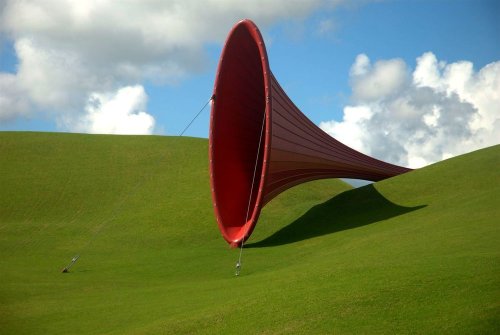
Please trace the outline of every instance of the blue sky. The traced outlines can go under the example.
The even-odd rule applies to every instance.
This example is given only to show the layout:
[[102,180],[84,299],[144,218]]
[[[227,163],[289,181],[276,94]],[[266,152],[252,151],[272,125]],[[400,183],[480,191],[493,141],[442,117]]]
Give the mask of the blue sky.
[[[132,8],[120,8],[121,1],[105,7],[76,5],[62,1],[47,1],[47,6],[33,4],[26,9],[11,1],[1,2],[2,13],[0,61],[0,88],[5,102],[0,107],[0,130],[72,131],[121,133],[105,126],[91,128],[87,114],[101,112],[99,108],[92,110],[93,102],[101,106],[117,97],[119,88],[134,87],[137,99],[125,117],[136,114],[141,116],[127,119],[145,126],[138,132],[177,135],[210,97],[222,44],[232,24],[244,16],[256,21],[266,41],[271,69],[291,98],[311,120],[342,141],[367,153],[405,165],[423,165],[484,146],[500,142],[495,136],[496,128],[473,125],[475,112],[489,122],[496,120],[494,110],[500,110],[495,93],[480,101],[478,92],[495,91],[499,82],[497,68],[487,69],[492,80],[479,82],[478,72],[489,64],[500,61],[500,44],[498,40],[500,29],[500,1],[364,1],[360,2],[302,1],[278,1],[247,6],[235,1],[215,1],[219,9],[204,9],[195,1],[173,1],[176,5],[188,7],[173,16],[172,20],[181,18],[191,23],[172,25],[168,21],[170,7],[160,8],[165,14],[159,30],[142,31],[141,25],[147,25],[159,18],[140,1]],[[375,138],[362,135],[378,124],[388,122],[402,103],[414,107],[419,119],[401,119]],[[441,76],[439,81],[415,80],[416,59],[425,55],[429,65],[434,58]],[[122,32],[131,36],[129,45],[109,27],[101,29],[101,16],[109,15],[109,26],[121,29],[123,20],[107,13],[131,10],[132,23]],[[375,147],[385,140],[396,145],[405,135],[402,128],[410,135],[423,131],[434,140],[422,144],[422,135],[413,139],[414,145],[391,150],[395,155]],[[208,108],[187,132],[188,136],[207,137],[209,113]],[[449,66],[462,61],[472,63],[473,71],[465,88],[454,88],[454,82],[467,67]],[[451,147],[439,132],[441,127],[446,134],[459,127],[452,122],[464,122],[471,126],[467,133],[453,133],[447,140],[458,144]],[[366,54],[370,65],[359,77],[353,76],[354,63],[361,65]],[[388,82],[376,74],[377,68],[397,74]],[[430,100],[421,103],[422,86],[432,89]],[[154,44],[148,44],[150,36],[168,41],[156,50]],[[383,88],[381,92],[366,92],[366,83]],[[119,54],[107,46],[114,43],[124,51]],[[75,16],[68,16],[56,8],[65,7]],[[109,72],[108,64],[126,64]],[[414,148],[419,145],[436,152],[422,152]],[[463,110],[463,115],[456,117],[452,108]],[[350,110],[354,121],[343,120]],[[109,115],[98,122],[114,122]],[[119,108],[124,104],[110,104],[108,109]],[[161,29],[178,33],[162,35]],[[407,97],[406,101],[397,100],[394,95]],[[361,133],[349,139],[349,132]],[[460,74],[446,78],[447,72]],[[421,119],[429,120],[423,129]],[[68,29],[68,22],[79,22]],[[438,111],[430,114],[429,107]],[[132,16],[137,13],[136,25]],[[182,38],[191,42],[178,42]]]
[[[304,113],[316,123],[324,120],[341,118],[343,106],[348,103],[351,90],[349,84],[349,70],[358,54],[364,53],[373,59],[401,58],[414,69],[416,57],[430,50],[441,59],[451,62],[470,59],[478,69],[491,62],[500,60],[500,21],[495,16],[495,11],[500,16],[500,2],[452,1],[386,1],[344,8],[325,13],[318,12],[310,16],[304,23],[286,22],[262,30],[266,40],[271,69],[289,95]],[[206,72],[193,76],[177,87],[156,87],[148,84],[147,92],[151,92],[150,110],[162,120],[168,134],[178,134],[211,94],[217,64],[221,49],[220,45],[209,50],[210,64]],[[207,137],[209,113],[205,113],[190,129],[188,135]],[[318,21],[332,19],[336,27],[331,31],[320,35],[316,30]],[[295,24],[299,25],[297,33],[293,31]],[[185,113],[174,113],[183,109]]]

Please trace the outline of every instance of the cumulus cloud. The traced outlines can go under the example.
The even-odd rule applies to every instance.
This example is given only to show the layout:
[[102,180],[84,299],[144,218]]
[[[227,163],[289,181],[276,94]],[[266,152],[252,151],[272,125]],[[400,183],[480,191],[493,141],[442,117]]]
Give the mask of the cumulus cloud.
[[62,121],[68,123],[66,126],[76,131],[88,133],[125,134],[151,134],[154,128],[155,122],[153,117],[145,111],[147,100],[147,96],[142,86],[138,85],[121,88],[116,92],[108,93],[92,93],[85,108],[86,113],[77,120],[70,119]]
[[372,66],[367,56],[363,54],[357,56],[356,60],[351,69],[351,84],[353,88],[354,97],[358,100],[369,101],[377,100],[385,97],[398,91],[401,86],[405,84],[406,78],[406,66],[403,60],[399,59],[386,60],[378,61]]
[[[2,73],[0,77],[0,87],[10,87],[0,93],[1,112],[0,117],[3,121],[25,116],[29,112],[42,110],[52,115],[64,129],[81,131],[80,120],[92,118],[94,110],[88,107],[96,100],[107,101],[102,92],[114,92],[119,95],[120,90],[141,85],[145,82],[176,83],[187,75],[204,69],[206,62],[204,48],[208,43],[222,43],[229,29],[239,18],[252,17],[262,28],[285,19],[302,19],[320,7],[329,6],[337,1],[325,0],[302,1],[298,0],[255,1],[237,0],[173,0],[169,1],[139,0],[120,2],[105,0],[72,1],[68,0],[22,1],[7,1],[0,3],[0,35],[7,36],[13,41],[18,61],[17,72],[10,74]],[[122,119],[106,129],[121,129]],[[134,110],[135,106],[129,105],[124,110]],[[22,95],[25,103],[19,99]]]
[[20,115],[25,117],[29,117],[30,106],[25,97],[26,93],[19,85],[18,81],[15,75],[4,73],[0,73],[0,122],[7,122],[13,120]]
[[462,61],[449,64],[443,61],[438,61],[434,53],[428,52],[417,58],[416,68],[412,71],[401,59],[379,60],[373,64],[366,55],[362,54],[357,57],[351,69],[352,105],[344,107],[343,121],[328,121],[319,123],[322,129],[344,143],[370,155],[395,163],[416,168],[457,155],[495,144],[500,143],[500,61],[494,62],[475,72],[472,62]]

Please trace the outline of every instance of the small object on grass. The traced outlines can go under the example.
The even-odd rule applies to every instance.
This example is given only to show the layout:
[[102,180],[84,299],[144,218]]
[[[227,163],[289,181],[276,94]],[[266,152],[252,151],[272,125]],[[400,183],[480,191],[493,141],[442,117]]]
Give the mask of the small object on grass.
[[77,255],[74,257],[73,257],[69,265],[65,267],[62,271],[62,273],[68,273],[69,271],[69,270],[79,258],[81,256]]
[[239,261],[236,263],[236,269],[235,276],[239,276],[241,267],[241,265]]

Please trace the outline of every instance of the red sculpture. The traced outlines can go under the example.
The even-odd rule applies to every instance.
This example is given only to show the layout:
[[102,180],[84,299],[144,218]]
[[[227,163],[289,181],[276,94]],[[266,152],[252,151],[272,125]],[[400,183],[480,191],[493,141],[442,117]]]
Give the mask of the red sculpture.
[[214,97],[211,112],[209,143],[210,176],[214,209],[217,222],[225,240],[234,247],[242,244],[251,234],[256,224],[262,207],[281,192],[300,183],[323,178],[351,178],[377,181],[410,171],[410,169],[383,162],[351,149],[328,135],[304,116],[285,93],[270,70],[265,45],[257,26],[251,20],[243,20],[236,24],[230,32],[220,58],[214,89]]

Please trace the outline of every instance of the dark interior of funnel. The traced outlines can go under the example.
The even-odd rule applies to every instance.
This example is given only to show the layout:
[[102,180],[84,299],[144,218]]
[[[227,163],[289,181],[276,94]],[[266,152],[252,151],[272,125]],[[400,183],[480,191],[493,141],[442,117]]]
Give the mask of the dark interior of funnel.
[[[241,229],[251,217],[255,206],[260,181],[264,151],[264,134],[260,137],[263,127],[265,108],[265,91],[263,70],[261,56],[256,42],[244,26],[240,26],[233,33],[227,42],[219,69],[215,94],[216,94],[212,124],[212,175],[216,205],[218,209],[220,223],[225,231],[226,237],[233,241],[240,240],[243,236],[245,229]],[[252,195],[249,206],[249,200],[251,191]]]

